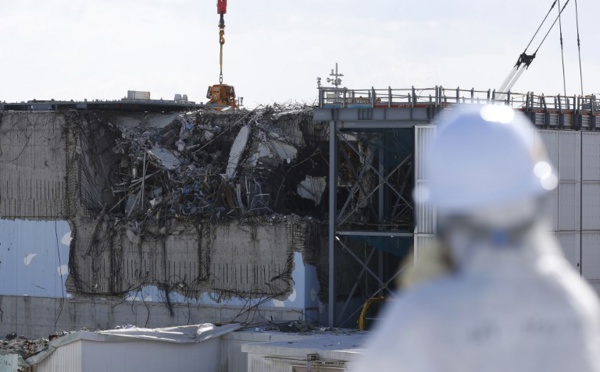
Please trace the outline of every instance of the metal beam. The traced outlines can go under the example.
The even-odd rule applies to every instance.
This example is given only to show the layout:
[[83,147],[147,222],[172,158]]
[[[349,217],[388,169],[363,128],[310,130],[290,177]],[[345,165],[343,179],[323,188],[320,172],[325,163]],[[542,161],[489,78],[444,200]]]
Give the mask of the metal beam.
[[336,237],[335,233],[337,212],[337,204],[336,200],[337,196],[337,134],[336,121],[329,121],[329,128],[329,210],[328,242],[329,250],[329,272],[328,285],[329,289],[328,294],[328,325],[334,327],[335,285],[335,253]]
[[409,232],[387,231],[363,231],[355,230],[353,231],[335,231],[336,235],[343,236],[373,236],[394,237],[413,237],[415,233]]

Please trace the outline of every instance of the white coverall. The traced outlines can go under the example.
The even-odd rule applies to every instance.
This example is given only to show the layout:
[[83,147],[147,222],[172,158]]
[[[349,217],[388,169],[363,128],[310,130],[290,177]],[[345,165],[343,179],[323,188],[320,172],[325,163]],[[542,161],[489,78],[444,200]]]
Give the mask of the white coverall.
[[588,284],[584,282],[564,257],[553,235],[538,226],[522,242],[508,246],[496,247],[490,242],[476,245],[458,264],[457,272],[416,286],[400,294],[385,307],[383,317],[375,327],[361,358],[350,367],[350,371],[359,372],[403,371],[436,372],[498,371],[507,372],[600,371],[600,309],[596,295]]

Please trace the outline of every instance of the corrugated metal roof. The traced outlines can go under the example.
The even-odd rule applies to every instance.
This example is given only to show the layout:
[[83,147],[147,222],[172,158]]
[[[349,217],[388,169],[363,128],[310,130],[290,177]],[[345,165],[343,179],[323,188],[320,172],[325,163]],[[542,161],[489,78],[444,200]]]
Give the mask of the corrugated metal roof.
[[[174,327],[149,329],[135,327],[102,331],[97,332],[81,331],[69,334],[51,341],[48,348],[44,351],[26,360],[29,365],[37,365],[44,362],[44,371],[53,371],[56,365],[72,368],[82,365],[82,359],[86,357],[91,358],[93,353],[85,353],[82,347],[87,344],[80,341],[90,341],[94,344],[103,343],[119,343],[118,349],[132,347],[131,358],[136,359],[140,357],[139,352],[144,349],[139,347],[139,342],[144,342],[178,344],[195,344],[216,339],[241,327],[239,324],[229,324],[221,326],[216,326],[212,324],[200,324]],[[101,354],[92,357],[96,358],[111,358],[111,355],[105,355]],[[61,351],[56,358],[50,359],[57,350]],[[215,363],[219,362],[219,356],[215,354]],[[72,350],[75,344],[77,350]],[[109,350],[105,348],[97,350]]]

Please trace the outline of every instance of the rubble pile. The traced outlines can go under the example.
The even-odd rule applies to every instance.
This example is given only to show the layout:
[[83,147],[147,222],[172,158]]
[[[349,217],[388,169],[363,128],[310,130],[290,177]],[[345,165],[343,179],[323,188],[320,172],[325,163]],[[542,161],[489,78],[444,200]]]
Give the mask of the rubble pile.
[[15,338],[5,339],[0,342],[1,346],[0,349],[3,354],[17,354],[24,358],[26,358],[39,352],[47,347],[48,341],[47,339],[29,340],[23,337],[17,337]]
[[[48,348],[49,340],[45,338],[35,339],[28,339],[22,336],[18,336],[14,333],[6,335],[4,339],[0,340],[0,355],[9,355],[13,354],[18,356],[19,371],[28,371],[29,369],[25,360],[30,357],[39,353]],[[53,335],[50,337],[58,337],[61,335]]]
[[327,169],[326,158],[320,150],[327,142],[312,138],[307,142],[306,135],[314,135],[311,107],[268,107],[250,111],[229,111],[225,112],[199,111],[179,115],[173,122],[162,128],[148,127],[120,128],[122,137],[117,139],[112,151],[122,158],[116,171],[112,172],[111,191],[117,202],[108,208],[109,214],[140,220],[171,217],[198,220],[248,217],[289,212],[318,218],[325,208],[313,208],[320,205],[326,182]]
[[[314,124],[311,106],[268,106],[253,110],[218,111],[203,110],[179,114],[138,116],[90,114],[77,126],[69,121],[74,140],[67,143],[68,160],[77,165],[67,178],[77,180],[67,192],[78,204],[70,221],[72,239],[69,260],[69,276],[66,284],[68,292],[86,295],[107,295],[125,298],[147,286],[158,287],[169,304],[169,293],[177,293],[186,298],[197,298],[203,293],[217,293],[218,298],[268,298],[286,299],[293,289],[294,252],[301,252],[307,263],[316,264],[321,240],[320,224],[327,217],[328,127]],[[240,249],[239,253],[231,255],[233,249]]]

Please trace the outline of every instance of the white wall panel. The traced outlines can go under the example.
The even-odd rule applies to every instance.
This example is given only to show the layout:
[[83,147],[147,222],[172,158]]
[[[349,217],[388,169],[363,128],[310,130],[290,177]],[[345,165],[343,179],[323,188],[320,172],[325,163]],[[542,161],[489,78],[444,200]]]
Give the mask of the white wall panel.
[[600,280],[600,231],[593,232],[585,232],[582,236],[582,273],[583,277],[589,280]]
[[546,148],[548,157],[554,166],[557,167],[559,166],[559,132],[554,130],[539,130],[538,132],[540,135]]
[[558,188],[551,191],[548,202],[549,203],[547,213],[551,214],[550,215],[551,221],[551,231],[559,231],[558,225],[559,219],[559,193]]
[[583,183],[582,188],[582,199],[583,203],[581,205],[582,219],[581,223],[583,231],[590,230],[600,230],[600,183],[596,182],[591,183]]
[[581,155],[580,146],[580,140],[581,132],[569,131],[559,131],[559,161],[558,165],[560,180],[580,180],[580,153]]
[[558,193],[559,197],[558,206],[558,231],[574,231],[580,229],[580,187],[579,183],[566,182],[560,181],[558,188]]
[[600,294],[600,280],[586,280],[592,287],[599,296]]
[[596,132],[582,132],[582,180],[587,181],[600,181],[600,133]]
[[[540,135],[547,149],[549,159],[557,169],[559,176],[559,185],[550,197],[550,212],[552,216],[552,229],[556,234],[567,259],[579,270],[580,265],[586,279],[600,281],[600,133],[559,130],[539,130]],[[415,232],[415,250],[426,249],[435,233],[435,214],[433,210],[417,210],[419,225]],[[415,186],[424,185],[427,178],[423,168],[423,150],[433,134],[434,127],[422,126],[415,129],[415,145],[416,157]]]
[[102,342],[84,341],[82,348],[82,372],[103,372],[107,371],[116,372],[141,371],[148,372],[183,371],[198,372],[202,371],[211,372],[218,372],[220,368],[220,338],[214,338],[198,343],[180,344],[176,343],[144,341],[118,342]]
[[[539,133],[546,148],[548,158],[558,171],[559,157],[559,132],[554,130],[539,130],[538,133]],[[559,217],[559,194],[558,189],[553,190],[550,199],[549,212],[551,215],[552,231],[558,231]]]
[[575,267],[577,271],[580,271],[581,260],[580,249],[580,234],[577,232],[556,232],[555,235],[560,245],[565,256],[570,263]]
[[35,366],[35,372],[87,372],[83,369],[82,358],[82,341],[77,341],[58,348],[47,358]]
[[426,152],[427,147],[430,142],[435,131],[436,126],[430,125],[416,125],[415,128],[415,178],[418,180],[424,180],[427,178],[425,173],[424,166],[424,160]]
[[581,178],[581,142],[581,132],[572,131],[546,130],[540,130],[539,132],[546,147],[549,158],[557,170],[559,177],[559,184],[557,189],[551,196],[551,211],[554,231],[578,231],[580,228],[580,216],[581,194],[580,188]]
[[600,294],[600,133],[596,132],[581,132],[581,167],[582,187],[581,206],[582,250],[582,275],[594,288]]

